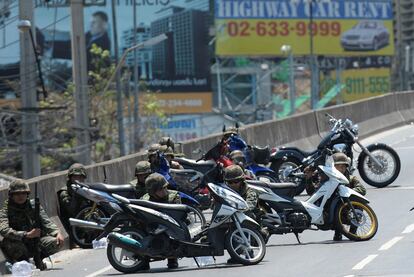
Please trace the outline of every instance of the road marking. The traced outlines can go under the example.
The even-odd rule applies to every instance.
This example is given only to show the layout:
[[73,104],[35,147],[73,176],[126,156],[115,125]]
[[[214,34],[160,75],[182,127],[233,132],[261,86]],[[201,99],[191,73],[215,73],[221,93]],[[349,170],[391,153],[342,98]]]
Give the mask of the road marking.
[[359,270],[363,269],[366,265],[375,259],[378,255],[376,254],[374,255],[370,255],[368,256],[363,260],[357,264],[351,269],[355,270]]
[[413,230],[414,232],[414,224],[410,224],[412,225],[407,226],[402,233],[403,234],[407,234],[412,232]]
[[386,243],[382,245],[379,249],[379,251],[382,251],[390,249],[392,246],[402,239],[404,238],[401,236],[398,237],[395,237]]
[[[401,187],[399,184],[399,187],[387,187],[379,189],[381,190],[413,190],[414,188],[414,186],[405,186],[401,185]],[[371,189],[370,187],[369,189]]]
[[346,277],[355,277],[355,275],[345,275],[347,276],[343,276]]
[[86,276],[87,277],[94,277],[99,275],[105,272],[110,270],[111,268],[112,270],[112,266],[108,266],[104,268],[102,268],[102,269],[92,273]]
[[410,150],[414,149],[414,146],[404,146],[400,147],[394,147],[395,150]]

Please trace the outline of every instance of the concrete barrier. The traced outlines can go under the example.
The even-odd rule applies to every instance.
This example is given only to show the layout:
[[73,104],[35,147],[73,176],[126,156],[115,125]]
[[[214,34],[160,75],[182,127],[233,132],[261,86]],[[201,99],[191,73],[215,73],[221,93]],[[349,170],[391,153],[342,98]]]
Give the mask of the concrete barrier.
[[[321,137],[329,128],[325,113],[327,112],[338,118],[349,118],[360,125],[360,135],[364,137],[401,125],[414,120],[414,92],[403,92],[401,93],[394,93],[342,105],[326,108],[321,110],[302,113],[280,120],[275,120],[244,126],[240,129],[242,135],[249,143],[263,146],[267,145],[272,146],[294,145],[307,150],[313,149],[320,141]],[[105,169],[108,183],[119,184],[126,183],[133,178],[134,165],[137,161],[145,159],[145,153],[137,153],[112,160],[92,165],[87,167],[88,181],[93,182],[104,181],[104,167]],[[54,218],[61,225],[57,217],[57,191],[66,184],[66,171],[61,171],[27,180],[32,190],[34,189],[34,183],[38,181],[40,200],[48,215]],[[192,158],[199,158],[202,154],[192,152],[200,148],[204,153],[221,138],[221,134],[213,134],[207,137],[191,140],[183,143],[182,148],[185,155]],[[7,187],[0,188],[0,203],[4,203],[7,198]],[[2,259],[0,251],[0,272]]]

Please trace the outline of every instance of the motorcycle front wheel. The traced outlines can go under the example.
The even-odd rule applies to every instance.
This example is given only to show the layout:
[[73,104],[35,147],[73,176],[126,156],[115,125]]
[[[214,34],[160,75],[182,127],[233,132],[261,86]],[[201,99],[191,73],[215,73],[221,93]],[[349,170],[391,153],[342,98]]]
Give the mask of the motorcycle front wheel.
[[[73,226],[71,226],[72,238],[75,244],[82,248],[92,248],[92,241],[101,234],[102,231],[100,230],[91,229]],[[109,218],[109,214],[102,209],[98,206],[87,206],[79,211],[75,218],[81,220],[89,221],[99,223],[102,218]]]
[[364,151],[359,155],[358,162],[358,170],[361,177],[366,183],[370,185],[375,187],[380,188],[387,186],[396,180],[399,174],[401,166],[400,158],[394,149],[384,144],[377,144],[369,145],[367,149],[381,164],[381,166],[377,165]]
[[[147,269],[149,261],[148,258],[135,254],[124,249],[113,245],[109,243],[107,249],[107,257],[110,264],[117,270],[124,273],[133,273],[142,270]],[[142,240],[146,234],[143,231],[136,228],[128,227],[124,227],[119,233],[126,236],[136,240]]]
[[341,232],[344,235],[349,239],[353,241],[364,241],[369,240],[374,237],[378,229],[378,220],[376,214],[368,204],[363,203],[356,201],[352,201],[350,202],[356,212],[354,213],[349,203],[341,203],[336,212],[336,226]]
[[252,227],[248,225],[241,225],[241,232],[236,228],[230,230],[226,236],[225,244],[228,252],[232,259],[236,262],[245,265],[253,265],[257,264],[262,261],[265,255],[266,251],[265,241],[259,231]]

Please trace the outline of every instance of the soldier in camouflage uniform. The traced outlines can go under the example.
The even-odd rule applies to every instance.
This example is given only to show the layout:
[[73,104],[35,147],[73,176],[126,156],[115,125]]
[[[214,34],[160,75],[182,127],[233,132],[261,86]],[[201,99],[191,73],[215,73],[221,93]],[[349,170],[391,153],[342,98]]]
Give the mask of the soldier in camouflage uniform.
[[151,164],[147,161],[140,161],[136,164],[135,169],[135,174],[136,178],[129,183],[135,187],[135,197],[138,199],[145,195],[147,192],[146,186],[145,185],[145,181],[148,176],[152,173],[151,168]]
[[[160,203],[173,204],[181,204],[181,199],[177,191],[169,190],[167,189],[168,183],[166,179],[162,175],[157,173],[152,173],[154,174],[149,175],[145,181],[146,186],[148,191],[149,192],[140,199],[144,200],[156,202]],[[178,267],[178,260],[175,258],[170,258],[167,265],[169,269],[173,269]],[[149,270],[149,262],[148,266],[143,269]]]
[[246,179],[255,180],[256,178],[255,174],[251,171],[245,168],[246,164],[246,159],[244,153],[240,150],[233,150],[229,155],[229,157],[233,163],[233,164],[238,165],[244,170],[244,172]]
[[85,203],[85,199],[80,196],[74,192],[71,186],[76,180],[82,183],[86,180],[87,176],[85,167],[79,163],[75,163],[69,167],[67,175],[67,182],[65,186],[61,188],[58,192],[59,208],[61,221],[71,238],[72,237],[70,225],[69,218],[74,218],[80,210]]
[[[238,165],[232,165],[224,169],[224,180],[229,187],[235,191],[244,198],[248,205],[249,211],[245,214],[255,219],[259,218],[261,213],[260,209],[258,205],[258,196],[256,192],[247,186],[245,182],[245,175],[243,169]],[[237,262],[231,258],[227,260],[227,263],[232,264]],[[261,235],[269,235],[264,233]],[[266,232],[263,229],[262,232]]]
[[173,160],[175,158],[175,154],[172,148],[170,147],[168,147],[164,152],[164,156],[168,162],[171,169],[185,169],[178,162]]
[[[56,253],[63,244],[64,238],[56,226],[48,217],[42,207],[40,207],[41,228],[34,228],[35,220],[36,217],[35,212],[34,201],[29,199],[30,190],[28,185],[22,180],[16,180],[11,183],[9,187],[9,198],[5,202],[3,207],[0,211],[0,235],[4,237],[2,244],[2,249],[7,258],[13,263],[18,261],[27,260],[34,256],[35,250],[34,239],[39,238],[39,243],[38,245],[42,259]],[[41,270],[45,269],[44,266]]]
[[[334,165],[336,169],[342,173],[349,181],[348,187],[361,194],[362,195],[366,195],[366,190],[357,177],[350,175],[349,168],[351,160],[343,153],[335,153],[332,157],[334,161]],[[310,172],[304,174],[308,175],[307,181],[307,185],[306,189],[309,195],[313,194],[320,186],[320,182],[316,182],[309,178]],[[339,230],[335,230],[334,239],[336,241],[342,241],[342,235]],[[350,231],[355,233],[356,229],[353,225]]]

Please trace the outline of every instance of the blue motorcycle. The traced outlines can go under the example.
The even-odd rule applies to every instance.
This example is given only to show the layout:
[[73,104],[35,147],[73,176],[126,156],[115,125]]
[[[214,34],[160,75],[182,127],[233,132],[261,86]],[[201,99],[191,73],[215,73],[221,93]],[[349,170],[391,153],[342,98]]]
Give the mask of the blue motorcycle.
[[[210,203],[209,198],[208,201],[204,199],[206,196],[197,195],[196,188],[198,188],[198,185],[194,185],[196,186],[190,190],[185,188],[179,184],[172,178],[169,164],[164,155],[165,154],[158,152],[158,165],[152,170],[164,176],[167,181],[168,181],[170,189],[178,191],[181,198],[182,203],[193,207],[199,209],[205,209],[209,207]],[[190,170],[182,170],[178,169],[173,171],[176,173],[181,172],[184,174],[188,174]],[[192,171],[195,175],[200,174],[195,171]],[[199,201],[195,198],[198,198],[202,201]]]
[[278,182],[277,174],[271,169],[263,165],[268,164],[270,159],[270,150],[268,146],[262,148],[255,146],[250,146],[238,135],[233,134],[228,138],[229,151],[239,150],[243,152],[246,159],[246,163],[245,168],[251,171],[255,176],[256,174],[257,179],[274,183]]

